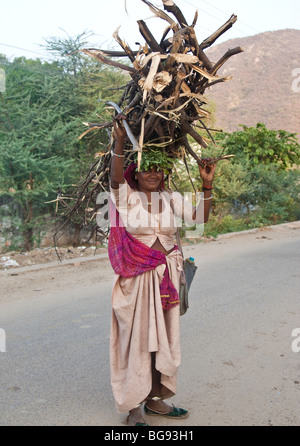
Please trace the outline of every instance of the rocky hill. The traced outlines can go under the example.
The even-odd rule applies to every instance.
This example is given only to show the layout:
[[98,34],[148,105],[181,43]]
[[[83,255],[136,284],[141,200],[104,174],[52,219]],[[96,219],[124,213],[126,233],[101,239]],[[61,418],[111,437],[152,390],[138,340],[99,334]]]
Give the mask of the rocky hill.
[[216,45],[206,52],[210,59],[215,62],[230,48],[240,46],[244,49],[244,53],[231,57],[218,73],[220,75],[233,75],[233,79],[227,82],[215,85],[208,96],[212,99],[216,106],[215,115],[216,120],[215,125],[229,132],[240,129],[238,124],[244,124],[248,126],[254,126],[259,122],[265,123],[269,129],[281,129],[300,134],[300,30],[287,29],[278,31],[262,33],[251,37],[230,40],[222,44]]

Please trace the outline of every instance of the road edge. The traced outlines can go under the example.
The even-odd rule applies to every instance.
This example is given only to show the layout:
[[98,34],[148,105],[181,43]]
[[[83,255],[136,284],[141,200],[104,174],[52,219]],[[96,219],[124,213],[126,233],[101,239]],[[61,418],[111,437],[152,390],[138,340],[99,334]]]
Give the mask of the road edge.
[[[22,273],[38,271],[46,269],[55,268],[71,265],[77,265],[89,262],[104,261],[109,261],[108,253],[106,253],[85,257],[79,257],[77,258],[48,263],[32,265],[28,266],[5,269],[0,271],[0,275],[22,274]],[[266,226],[260,227],[238,232],[232,232],[219,235],[215,238],[208,239],[208,242],[213,241],[218,241],[223,239],[227,239],[248,234],[253,234],[264,231],[269,230],[279,229],[282,227],[286,227],[292,229],[300,229],[300,220],[298,221],[290,222],[277,225]],[[191,246],[195,247],[203,242],[199,242],[194,245],[186,245],[186,247],[191,247]]]

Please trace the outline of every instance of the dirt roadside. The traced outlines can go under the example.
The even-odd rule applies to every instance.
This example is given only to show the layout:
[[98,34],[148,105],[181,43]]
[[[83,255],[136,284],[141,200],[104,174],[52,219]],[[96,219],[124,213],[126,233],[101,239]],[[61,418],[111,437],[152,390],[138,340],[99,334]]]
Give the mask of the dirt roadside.
[[30,267],[34,265],[55,264],[55,263],[59,265],[61,263],[58,256],[59,255],[63,264],[67,261],[76,259],[79,261],[83,258],[98,256],[107,253],[107,248],[99,248],[95,249],[94,247],[87,246],[81,246],[79,247],[63,247],[58,249],[58,253],[58,255],[54,247],[49,247],[40,249],[38,248],[28,252],[20,252],[16,251],[8,252],[4,254],[0,254],[0,271],[7,270],[11,271],[17,268]]
[[[54,248],[38,249],[25,253],[11,252],[0,256],[0,282],[1,288],[0,305],[11,301],[23,299],[45,293],[54,292],[70,285],[74,286],[78,285],[82,286],[83,276],[86,283],[94,281],[112,280],[113,272],[108,258],[107,249],[103,248],[96,249],[80,247],[78,248],[63,248],[59,250],[62,257],[62,263],[58,258]],[[227,239],[237,238],[242,243],[256,239],[268,238],[271,233],[277,237],[285,237],[291,235],[295,230],[300,229],[300,221],[280,225],[235,233],[224,234],[215,239],[203,238],[201,243],[206,246],[201,249],[209,249],[210,243],[226,243]],[[185,245],[183,248],[186,253],[192,252],[199,245]],[[17,262],[18,266],[4,266],[7,259]]]

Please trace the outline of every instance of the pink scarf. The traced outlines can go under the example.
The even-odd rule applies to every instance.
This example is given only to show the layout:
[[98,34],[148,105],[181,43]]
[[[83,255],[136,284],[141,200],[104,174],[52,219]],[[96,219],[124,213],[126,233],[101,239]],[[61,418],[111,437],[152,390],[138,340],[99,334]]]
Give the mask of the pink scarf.
[[176,289],[171,281],[167,264],[166,256],[160,251],[152,249],[133,237],[130,233],[125,230],[123,223],[118,212],[111,201],[110,203],[111,219],[111,225],[108,243],[108,252],[111,264],[116,274],[125,277],[133,277],[154,269],[160,265],[165,264],[166,266],[163,279],[160,285],[160,291],[163,310],[168,310],[179,304],[179,297]]

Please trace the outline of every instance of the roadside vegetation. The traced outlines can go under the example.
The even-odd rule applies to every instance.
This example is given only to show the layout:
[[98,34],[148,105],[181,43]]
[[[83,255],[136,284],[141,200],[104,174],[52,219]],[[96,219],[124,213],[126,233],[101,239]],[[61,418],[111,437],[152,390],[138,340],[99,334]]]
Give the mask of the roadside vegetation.
[[[300,220],[300,172],[299,168],[300,154],[300,146],[296,135],[283,130],[268,130],[264,124],[258,123],[256,127],[241,126],[241,130],[229,134],[227,133],[218,134],[216,141],[217,148],[212,145],[205,151],[205,157],[211,157],[221,153],[236,156],[228,161],[219,162],[213,192],[214,197],[212,211],[209,222],[205,226],[205,235],[216,236],[222,233],[241,231],[253,228]],[[192,161],[189,167],[195,188],[199,187],[200,181],[197,167]],[[193,190],[189,179],[185,178],[180,181],[180,190]]]

